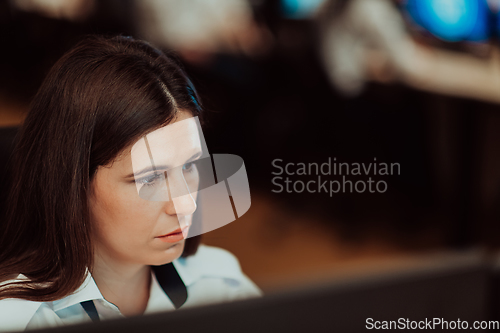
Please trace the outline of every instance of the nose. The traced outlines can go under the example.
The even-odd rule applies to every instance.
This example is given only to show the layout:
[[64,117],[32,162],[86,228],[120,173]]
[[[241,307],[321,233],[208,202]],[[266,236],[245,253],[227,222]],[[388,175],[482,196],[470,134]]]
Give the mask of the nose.
[[170,197],[171,199],[166,204],[166,210],[167,214],[172,215],[185,216],[193,214],[197,208],[195,196],[191,192],[182,172],[182,168],[177,168],[174,170],[167,172],[167,179]]

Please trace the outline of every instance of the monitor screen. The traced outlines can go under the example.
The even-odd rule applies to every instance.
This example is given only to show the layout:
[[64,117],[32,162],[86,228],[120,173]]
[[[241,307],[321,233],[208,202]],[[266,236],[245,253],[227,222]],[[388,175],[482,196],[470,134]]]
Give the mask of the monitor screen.
[[425,30],[434,36],[442,40],[449,42],[486,42],[490,37],[492,33],[492,22],[493,18],[489,3],[485,0],[403,0],[403,7],[408,14],[414,24]]

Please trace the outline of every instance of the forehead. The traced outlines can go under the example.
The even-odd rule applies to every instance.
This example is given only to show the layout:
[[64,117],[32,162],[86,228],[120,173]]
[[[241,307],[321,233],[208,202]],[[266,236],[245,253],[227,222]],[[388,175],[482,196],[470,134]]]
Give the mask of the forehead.
[[[182,145],[188,146],[190,144],[196,144],[199,140],[199,133],[197,123],[197,118],[190,116],[186,116],[184,112],[181,117],[176,118],[173,122],[162,127],[148,134],[142,138],[147,141],[150,146],[159,146],[164,147],[169,146],[169,150],[173,149],[177,146]],[[139,140],[133,146],[131,150],[132,153],[139,149],[141,140]],[[174,144],[171,147],[170,144]]]
[[185,113],[175,119],[175,121],[152,132],[137,141],[132,147],[130,151],[134,171],[153,165],[168,165],[174,167],[185,163],[186,159],[197,153],[208,153],[204,146],[204,141],[199,122],[198,117],[193,117]]
[[122,150],[106,167],[111,167],[117,163],[124,162],[129,159],[133,151],[136,155],[145,149],[144,138],[148,140],[149,145],[153,144],[158,147],[164,148],[168,145],[170,150],[176,148],[176,143],[180,143],[180,145],[186,147],[190,145],[201,145],[205,148],[205,142],[198,117],[193,117],[191,112],[181,110],[170,123],[151,132],[145,135]]

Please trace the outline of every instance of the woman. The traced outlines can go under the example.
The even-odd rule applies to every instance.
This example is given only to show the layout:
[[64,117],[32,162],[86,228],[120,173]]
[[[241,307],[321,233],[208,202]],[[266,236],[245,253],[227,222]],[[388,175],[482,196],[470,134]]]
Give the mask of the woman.
[[[144,42],[125,37],[106,38],[90,37],[81,42],[54,65],[34,99],[29,113],[22,128],[15,153],[8,217],[0,236],[0,330],[23,330],[147,313],[206,303],[259,295],[260,291],[241,271],[235,257],[221,249],[199,245],[199,237],[185,239],[196,204],[196,193],[184,185],[191,181],[196,187],[198,174],[190,159],[200,155],[201,146],[195,121],[202,111],[195,89],[176,61]],[[184,187],[182,194],[171,200],[144,200],[139,187],[148,188],[155,179],[137,177],[132,153],[139,143],[151,133],[159,133],[169,142],[167,162],[183,166],[168,176],[169,191]]]

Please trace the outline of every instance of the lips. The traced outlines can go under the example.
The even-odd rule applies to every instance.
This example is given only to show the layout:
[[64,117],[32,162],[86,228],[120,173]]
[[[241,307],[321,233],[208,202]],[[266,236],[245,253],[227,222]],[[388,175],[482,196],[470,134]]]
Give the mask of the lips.
[[182,228],[184,229],[179,228],[168,234],[156,237],[162,241],[172,243],[180,241],[185,238],[184,235],[188,236],[187,235],[187,231],[188,227]]
[[168,234],[160,236],[158,237],[164,237],[180,233],[182,233],[182,229],[180,228],[179,228],[174,231]]

